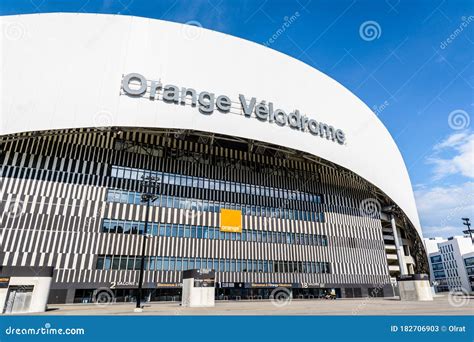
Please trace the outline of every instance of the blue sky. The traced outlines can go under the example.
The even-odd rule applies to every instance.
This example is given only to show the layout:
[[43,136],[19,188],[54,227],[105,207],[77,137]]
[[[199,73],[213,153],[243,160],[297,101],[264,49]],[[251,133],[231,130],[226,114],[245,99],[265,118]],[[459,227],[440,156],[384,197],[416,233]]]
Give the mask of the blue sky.
[[[450,0],[400,0],[318,1],[314,0],[282,1],[240,1],[210,0],[194,1],[84,0],[80,1],[14,0],[1,0],[0,15],[47,12],[89,12],[144,16],[183,23],[192,23],[260,43],[294,57],[324,72],[344,85],[365,102],[379,117],[387,127],[396,141],[405,159],[414,188],[423,229],[425,236],[448,236],[461,233],[462,227],[460,217],[471,217],[474,221],[474,137],[471,119],[474,112],[474,1]],[[291,22],[282,34],[276,34],[286,21]],[[269,39],[275,34],[277,39],[270,43]]]

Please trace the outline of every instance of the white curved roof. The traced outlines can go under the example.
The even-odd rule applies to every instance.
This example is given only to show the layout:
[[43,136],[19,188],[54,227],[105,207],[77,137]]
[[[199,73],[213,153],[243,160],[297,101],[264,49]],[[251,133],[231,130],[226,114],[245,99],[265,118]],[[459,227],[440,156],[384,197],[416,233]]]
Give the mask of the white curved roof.
[[[4,32],[2,44],[0,135],[28,131],[105,126],[157,127],[200,130],[258,140],[307,152],[349,169],[381,189],[402,209],[421,235],[420,225],[410,180],[402,157],[390,134],[370,109],[359,99],[336,81],[302,62],[257,44],[217,32],[159,20],[127,16],[53,13],[0,17]],[[242,116],[215,112],[211,115],[203,115],[196,108],[128,96],[121,94],[122,75],[135,72],[142,74],[148,79],[228,96],[238,104],[239,94],[273,102],[275,106],[288,112],[298,109],[305,115],[343,130],[347,138],[344,145],[303,132]]]

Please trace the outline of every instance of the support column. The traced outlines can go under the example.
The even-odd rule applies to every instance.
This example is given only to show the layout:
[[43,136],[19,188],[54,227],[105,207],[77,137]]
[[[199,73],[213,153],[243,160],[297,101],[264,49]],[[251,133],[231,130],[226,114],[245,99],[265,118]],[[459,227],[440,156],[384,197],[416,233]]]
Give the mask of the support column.
[[408,274],[407,267],[404,261],[404,256],[403,247],[399,239],[398,230],[396,224],[395,217],[392,213],[391,216],[391,224],[393,232],[395,243],[397,253],[397,257],[399,262],[400,272],[401,275],[406,275]]

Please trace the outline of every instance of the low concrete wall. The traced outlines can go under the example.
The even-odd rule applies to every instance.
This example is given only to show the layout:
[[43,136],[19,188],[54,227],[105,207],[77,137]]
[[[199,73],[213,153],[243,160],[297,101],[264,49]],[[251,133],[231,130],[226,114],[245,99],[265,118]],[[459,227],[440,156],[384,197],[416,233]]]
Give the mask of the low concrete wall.
[[405,280],[403,281],[399,281],[400,300],[405,301],[432,301],[433,299],[432,288],[431,288],[429,280]]

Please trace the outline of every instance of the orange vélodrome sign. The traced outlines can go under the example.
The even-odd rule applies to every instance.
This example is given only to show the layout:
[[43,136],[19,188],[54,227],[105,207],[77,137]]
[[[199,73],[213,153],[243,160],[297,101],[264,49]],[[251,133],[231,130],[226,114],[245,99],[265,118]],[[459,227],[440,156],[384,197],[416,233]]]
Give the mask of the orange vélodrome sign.
[[242,215],[241,210],[221,209],[220,214],[220,232],[233,232],[242,233]]

